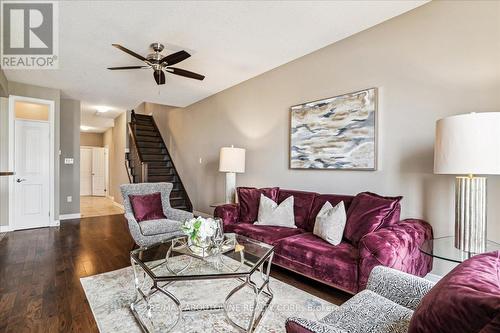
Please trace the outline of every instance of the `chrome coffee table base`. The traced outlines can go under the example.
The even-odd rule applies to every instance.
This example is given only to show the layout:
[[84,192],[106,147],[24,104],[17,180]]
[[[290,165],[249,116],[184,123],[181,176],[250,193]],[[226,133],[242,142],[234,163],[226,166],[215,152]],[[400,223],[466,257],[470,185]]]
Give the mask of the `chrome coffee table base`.
[[[137,294],[136,300],[130,304],[130,309],[141,328],[144,332],[153,333],[156,329],[152,312],[153,309],[150,300],[152,296],[158,292],[174,303],[176,311],[176,316],[175,320],[166,330],[171,331],[178,325],[182,318],[184,312],[202,311],[223,310],[227,322],[237,329],[242,332],[253,332],[267,310],[273,298],[273,294],[269,284],[269,280],[271,265],[273,257],[272,250],[267,257],[263,259],[252,273],[245,275],[239,272],[221,275],[216,274],[200,276],[196,277],[179,275],[171,278],[167,281],[150,280],[151,284],[147,293],[143,291],[147,280],[146,276],[151,274],[145,270],[143,265],[132,257],[131,262],[134,273],[134,281]],[[241,283],[228,293],[223,304],[198,307],[183,306],[178,298],[172,293],[168,289],[172,284],[185,281],[200,280],[211,280],[214,279],[238,279]],[[254,293],[252,312],[247,326],[245,327],[237,323],[230,317],[229,308],[231,299],[236,293],[245,288],[250,288]],[[143,302],[146,308],[145,316],[140,314],[136,308]],[[261,311],[257,311],[259,300],[262,295],[266,300]],[[259,285],[251,279],[254,274],[259,274],[262,281]],[[167,259],[159,264],[148,268],[152,270],[162,265],[168,265]],[[139,279],[142,274],[142,283]],[[242,261],[247,261],[243,257]],[[181,270],[184,271],[187,267]]]

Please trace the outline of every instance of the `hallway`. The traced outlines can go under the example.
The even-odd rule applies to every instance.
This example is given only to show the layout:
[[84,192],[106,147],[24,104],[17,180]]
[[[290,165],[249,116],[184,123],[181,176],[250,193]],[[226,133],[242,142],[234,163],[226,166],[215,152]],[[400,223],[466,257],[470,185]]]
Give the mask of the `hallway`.
[[110,215],[123,214],[124,212],[122,208],[118,206],[110,199],[106,197],[88,196],[81,196],[80,199],[81,218],[88,217],[105,216]]

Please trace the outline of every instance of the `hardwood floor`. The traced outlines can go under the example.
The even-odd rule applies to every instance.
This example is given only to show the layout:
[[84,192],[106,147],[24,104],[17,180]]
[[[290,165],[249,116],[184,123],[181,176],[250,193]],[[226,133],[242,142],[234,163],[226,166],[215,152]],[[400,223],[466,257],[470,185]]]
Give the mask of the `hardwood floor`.
[[112,200],[106,197],[88,196],[81,196],[80,201],[81,217],[84,218],[89,217],[106,216],[124,213],[123,209],[114,204]]
[[[122,215],[113,215],[70,220],[62,222],[60,227],[34,229],[8,233],[0,242],[0,332],[99,332],[79,280],[82,277],[119,269],[130,265],[129,251],[133,243]],[[279,268],[274,267],[271,274],[276,278],[336,304],[340,304],[349,298],[349,295],[335,289]]]

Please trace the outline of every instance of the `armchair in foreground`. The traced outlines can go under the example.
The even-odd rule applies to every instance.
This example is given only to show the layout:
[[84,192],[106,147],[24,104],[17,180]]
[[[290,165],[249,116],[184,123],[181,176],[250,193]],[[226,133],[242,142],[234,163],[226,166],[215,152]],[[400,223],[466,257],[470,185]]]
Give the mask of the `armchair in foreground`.
[[383,266],[377,266],[371,272],[366,289],[356,295],[319,321],[294,317],[286,319],[286,333],[352,333],[356,332],[387,333],[426,333],[430,332],[451,333],[489,333],[500,332],[500,284],[498,272],[500,271],[500,250],[474,256],[460,264],[435,285],[430,281]]
[[[130,233],[136,244],[140,246],[148,246],[174,236],[179,236],[183,234],[180,229],[181,221],[192,218],[194,214],[186,211],[172,208],[170,204],[170,193],[173,187],[172,183],[138,183],[136,184],[124,184],[120,186],[125,210],[125,217],[127,220]],[[130,196],[136,196],[153,194],[160,193],[161,197],[161,209],[165,218],[146,220],[139,222],[137,220],[131,203]]]

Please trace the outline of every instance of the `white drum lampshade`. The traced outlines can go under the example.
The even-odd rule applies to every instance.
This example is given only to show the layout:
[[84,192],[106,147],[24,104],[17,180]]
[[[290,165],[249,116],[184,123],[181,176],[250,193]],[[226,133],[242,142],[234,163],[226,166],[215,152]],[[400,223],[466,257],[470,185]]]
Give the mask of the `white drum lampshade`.
[[439,174],[458,174],[467,175],[471,174],[482,175],[489,175],[500,174],[500,112],[489,112],[487,113],[475,113],[465,114],[444,118],[437,121],[436,128],[435,154],[434,165],[434,173]]
[[245,173],[245,149],[241,148],[229,147],[222,147],[220,150],[219,172],[224,172]]
[[436,124],[436,134],[434,158],[434,173],[443,174],[468,175],[456,178],[455,225],[455,246],[465,251],[477,253],[484,252],[486,247],[486,177],[477,177],[473,175],[493,175],[500,174],[500,112],[489,112],[487,113],[472,113],[448,117],[438,120]]
[[222,147],[220,151],[219,172],[226,172],[226,178],[225,201],[227,203],[232,203],[235,201],[236,173],[245,173],[245,149],[241,148],[236,148],[233,146],[230,147]]

